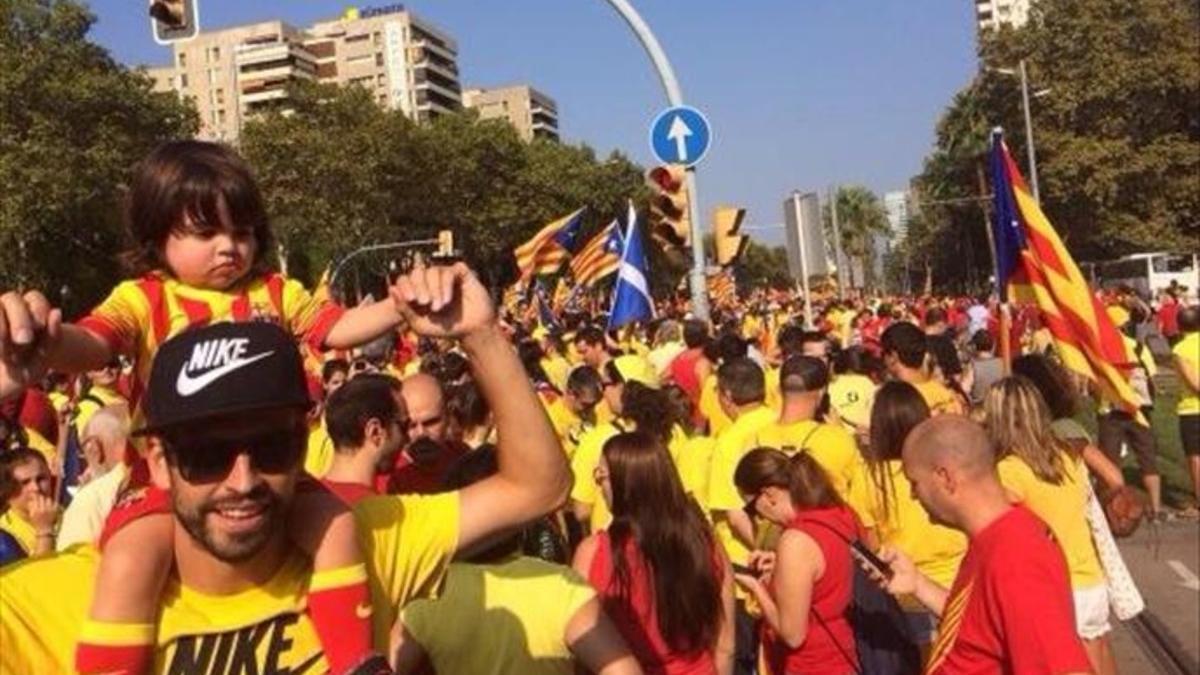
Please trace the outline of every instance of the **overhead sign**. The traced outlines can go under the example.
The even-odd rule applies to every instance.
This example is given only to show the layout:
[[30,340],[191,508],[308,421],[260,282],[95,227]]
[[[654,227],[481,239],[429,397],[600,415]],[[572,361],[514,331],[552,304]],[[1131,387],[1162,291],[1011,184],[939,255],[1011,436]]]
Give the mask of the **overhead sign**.
[[650,143],[656,158],[663,163],[691,166],[697,164],[705,155],[711,144],[711,131],[707,118],[696,109],[688,106],[681,106],[666,109],[657,115],[650,127]]

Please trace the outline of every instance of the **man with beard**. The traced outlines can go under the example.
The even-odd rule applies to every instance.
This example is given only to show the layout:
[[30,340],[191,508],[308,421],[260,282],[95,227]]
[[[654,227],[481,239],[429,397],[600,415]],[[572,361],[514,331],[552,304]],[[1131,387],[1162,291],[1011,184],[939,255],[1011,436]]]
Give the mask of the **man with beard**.
[[353,378],[329,396],[326,403],[325,424],[334,447],[334,454],[330,468],[321,482],[350,506],[376,493],[376,476],[391,467],[397,454],[406,441],[407,416],[401,395],[401,382],[391,376],[374,373],[366,373]]
[[[321,673],[328,667],[305,606],[312,573],[311,562],[289,538],[287,521],[296,490],[310,489],[301,474],[308,402],[301,357],[291,336],[269,323],[220,324],[185,332],[162,345],[152,366],[146,400],[145,449],[157,480],[167,488],[177,528],[174,540],[175,566],[160,602],[154,672],[187,673]],[[471,362],[478,385],[494,411],[498,433],[498,474],[462,490],[425,497],[370,497],[357,503],[353,510],[367,566],[372,602],[359,608],[361,617],[371,616],[375,644],[384,646],[399,609],[409,600],[436,592],[452,557],[488,546],[495,536],[549,512],[566,498],[571,482],[564,455],[514,352],[499,328],[488,293],[464,264],[417,269],[398,280],[392,293],[411,330],[428,337],[458,339]],[[49,558],[15,566],[0,574],[0,673],[71,672],[75,646],[88,610],[99,553],[87,544]],[[39,295],[5,295],[0,323],[0,395],[13,396],[24,384],[41,376],[22,355],[60,338],[60,315]],[[141,637],[114,632],[86,637],[122,646]],[[315,537],[323,525],[306,524]]]

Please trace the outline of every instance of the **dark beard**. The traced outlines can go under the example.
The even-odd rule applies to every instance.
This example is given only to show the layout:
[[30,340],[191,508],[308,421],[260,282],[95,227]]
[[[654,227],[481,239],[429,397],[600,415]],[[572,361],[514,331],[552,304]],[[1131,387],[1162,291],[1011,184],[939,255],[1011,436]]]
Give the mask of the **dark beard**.
[[[177,519],[192,538],[217,559],[226,563],[239,563],[251,559],[265,547],[277,530],[281,529],[284,523],[284,514],[287,506],[278,496],[263,484],[243,496],[223,499],[205,503],[190,509],[181,504],[172,496],[172,509]],[[265,506],[262,526],[252,532],[219,538],[206,527],[206,516],[210,513],[215,513],[222,504],[251,502]]]

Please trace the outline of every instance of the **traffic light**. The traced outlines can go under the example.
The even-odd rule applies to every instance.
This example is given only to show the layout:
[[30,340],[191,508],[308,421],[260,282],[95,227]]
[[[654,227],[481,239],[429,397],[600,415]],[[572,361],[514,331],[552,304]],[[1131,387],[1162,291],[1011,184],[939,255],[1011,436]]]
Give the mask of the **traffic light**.
[[653,191],[650,204],[650,233],[666,250],[687,248],[691,240],[691,228],[689,198],[685,179],[686,173],[682,165],[663,165],[650,170],[647,175],[647,181]]
[[715,207],[713,215],[713,229],[715,253],[717,264],[723,267],[734,264],[748,245],[749,237],[738,232],[745,216],[745,209],[724,205]]
[[150,0],[149,7],[149,14],[152,20],[152,28],[155,41],[163,45],[190,40],[198,34],[199,28],[197,0]]
[[454,240],[454,234],[452,230],[440,230],[438,233],[438,243],[436,257],[443,258],[453,257],[455,255]]

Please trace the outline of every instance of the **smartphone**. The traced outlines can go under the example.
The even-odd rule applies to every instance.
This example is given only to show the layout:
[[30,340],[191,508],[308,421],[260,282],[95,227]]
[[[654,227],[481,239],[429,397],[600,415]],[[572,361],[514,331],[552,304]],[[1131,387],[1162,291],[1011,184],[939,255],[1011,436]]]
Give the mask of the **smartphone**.
[[748,575],[756,577],[761,576],[761,572],[754,568],[736,563],[732,563],[732,568],[735,573]]
[[886,579],[891,579],[894,573],[890,565],[882,560],[860,541],[853,541],[850,547],[852,556],[857,560],[870,566],[873,568]]

